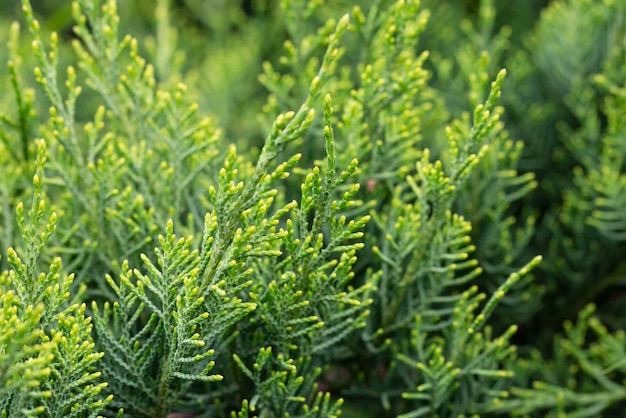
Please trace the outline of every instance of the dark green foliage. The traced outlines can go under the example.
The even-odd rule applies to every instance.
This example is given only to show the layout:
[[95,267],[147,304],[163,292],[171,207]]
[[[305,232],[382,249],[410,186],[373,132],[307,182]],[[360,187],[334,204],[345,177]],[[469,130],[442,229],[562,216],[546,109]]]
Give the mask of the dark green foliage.
[[0,417],[165,417],[179,411],[203,417],[309,417],[618,416],[626,405],[623,315],[626,227],[625,111],[626,2],[579,0],[516,2],[473,1],[359,0],[126,1],[94,0],[31,2],[24,0],[0,4],[0,58],[8,63],[0,79],[0,185],[0,335]]

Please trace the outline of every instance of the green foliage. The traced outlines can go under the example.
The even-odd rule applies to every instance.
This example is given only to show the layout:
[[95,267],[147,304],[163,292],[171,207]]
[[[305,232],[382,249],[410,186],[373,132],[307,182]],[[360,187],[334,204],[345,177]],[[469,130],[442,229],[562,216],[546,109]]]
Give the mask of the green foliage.
[[[24,28],[0,17],[0,39],[8,45],[0,54],[8,62],[0,81],[0,157],[0,279],[0,416],[59,417],[166,417],[179,411],[203,417],[449,417],[510,415],[533,416],[616,416],[626,403],[624,389],[623,259],[626,218],[623,120],[626,109],[623,26],[626,2],[571,0],[549,2],[540,15],[530,6],[493,2],[399,1],[156,1],[81,0],[43,4],[21,0]],[[525,26],[511,16],[525,16]]]
[[[514,411],[518,414],[527,414],[533,411],[542,411],[545,416],[563,416],[586,417],[597,416],[602,413],[619,414],[619,403],[623,401],[626,394],[623,387],[624,357],[624,334],[622,330],[612,335],[593,314],[595,307],[590,305],[580,312],[577,322],[573,324],[569,321],[564,324],[565,335],[556,337],[553,358],[549,362],[549,368],[542,367],[545,361],[538,352],[534,352],[529,361],[520,362],[521,370],[519,374],[528,379],[534,379],[540,376],[543,381],[534,381],[531,388],[512,388],[513,399],[497,402],[497,409],[501,411]],[[593,342],[589,343],[589,333]]]
[[46,201],[43,195],[44,167],[46,156],[45,142],[39,140],[37,144],[37,157],[33,182],[34,188],[31,208],[25,217],[24,206],[20,201],[17,207],[17,225],[24,243],[23,248],[16,250],[9,246],[8,260],[12,268],[2,273],[2,292],[3,298],[2,321],[2,370],[0,374],[2,381],[1,404],[2,412],[8,416],[96,416],[111,399],[110,394],[104,398],[100,395],[108,383],[97,381],[101,374],[94,366],[104,353],[96,351],[91,336],[91,318],[85,315],[85,305],[74,304],[69,290],[75,275],[64,275],[60,258],[54,258],[47,272],[39,271],[38,260],[56,228],[57,215],[52,211],[47,222],[43,218],[46,213]]

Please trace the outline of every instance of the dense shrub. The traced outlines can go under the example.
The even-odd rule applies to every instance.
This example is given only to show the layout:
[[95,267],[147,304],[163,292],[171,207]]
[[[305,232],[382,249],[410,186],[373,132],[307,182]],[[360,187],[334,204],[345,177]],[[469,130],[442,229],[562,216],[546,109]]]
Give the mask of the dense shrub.
[[626,70],[626,0],[506,1],[360,0],[134,1],[96,0],[29,2],[0,4],[0,58],[7,63],[0,78],[0,244],[0,370],[0,416],[84,417],[89,416],[165,417],[179,411],[202,417],[346,416],[350,417],[573,416],[618,416],[625,406],[626,347],[623,316],[626,227]]

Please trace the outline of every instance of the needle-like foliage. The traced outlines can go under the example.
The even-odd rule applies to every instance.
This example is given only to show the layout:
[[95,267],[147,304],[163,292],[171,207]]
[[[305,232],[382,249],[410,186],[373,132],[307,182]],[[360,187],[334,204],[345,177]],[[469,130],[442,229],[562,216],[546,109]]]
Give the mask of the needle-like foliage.
[[[154,1],[79,0],[49,3],[60,8],[52,17],[41,2],[22,1],[21,24],[6,24],[0,12],[0,57],[7,60],[0,78],[0,176],[0,417],[201,417],[262,418],[311,417],[616,416],[626,403],[623,385],[625,345],[619,303],[623,298],[625,223],[624,113],[626,109],[623,35],[624,1],[528,1],[551,5],[539,16],[517,3],[398,0]],[[508,14],[524,16],[528,29],[508,20]]]

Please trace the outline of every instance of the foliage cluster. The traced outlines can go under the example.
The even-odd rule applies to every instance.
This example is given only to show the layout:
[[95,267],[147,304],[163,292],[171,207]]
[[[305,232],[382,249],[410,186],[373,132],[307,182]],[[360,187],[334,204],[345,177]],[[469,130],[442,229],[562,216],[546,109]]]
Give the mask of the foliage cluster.
[[276,1],[158,0],[154,2],[99,0],[32,2],[25,0],[0,4],[10,18],[0,17],[0,62],[8,62],[0,81],[0,165],[0,417],[163,417],[182,411],[201,417],[346,417],[615,416],[625,405],[626,346],[623,316],[626,227],[625,115],[626,111],[626,0],[574,0],[521,2],[405,0]]

